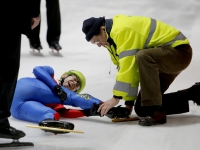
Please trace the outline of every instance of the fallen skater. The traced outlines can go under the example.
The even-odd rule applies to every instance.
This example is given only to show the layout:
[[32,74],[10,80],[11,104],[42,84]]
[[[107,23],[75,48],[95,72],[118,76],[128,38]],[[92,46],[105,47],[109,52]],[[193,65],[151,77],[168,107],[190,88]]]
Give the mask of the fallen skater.
[[[96,111],[103,102],[100,100],[88,94],[79,94],[84,89],[86,82],[84,75],[80,72],[76,70],[72,70],[64,73],[61,77],[59,81],[54,80],[54,70],[49,66],[38,66],[33,69],[33,73],[35,76],[35,78],[29,77],[22,78],[18,80],[15,91],[13,101],[11,108],[11,113],[13,117],[21,120],[39,123],[39,126],[44,126],[60,128],[74,130],[74,124],[69,122],[63,121],[59,121],[60,117],[69,118],[74,118],[86,116],[100,116],[100,114]],[[109,118],[113,118],[117,116],[127,116],[131,113],[127,108],[119,107],[114,107],[106,114]],[[63,105],[67,105],[75,107],[79,107],[83,110],[71,109],[66,109]]]

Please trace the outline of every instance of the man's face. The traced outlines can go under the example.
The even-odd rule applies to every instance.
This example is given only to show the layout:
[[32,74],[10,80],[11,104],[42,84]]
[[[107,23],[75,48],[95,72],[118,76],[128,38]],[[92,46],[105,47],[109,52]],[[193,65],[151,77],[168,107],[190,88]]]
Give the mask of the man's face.
[[99,47],[106,45],[108,45],[106,33],[104,29],[104,28],[100,30],[100,34],[99,35],[95,35],[91,38],[90,42],[93,44],[95,44]]

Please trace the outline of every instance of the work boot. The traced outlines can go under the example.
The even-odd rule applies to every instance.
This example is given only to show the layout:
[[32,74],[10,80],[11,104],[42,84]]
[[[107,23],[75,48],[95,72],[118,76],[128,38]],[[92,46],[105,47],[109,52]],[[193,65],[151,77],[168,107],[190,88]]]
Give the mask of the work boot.
[[193,102],[197,104],[199,107],[200,103],[200,82],[195,83],[192,87],[191,87],[187,89],[179,91],[182,92],[183,92],[187,94],[188,101],[189,100],[193,100]]
[[[152,116],[152,114],[151,114],[143,119],[142,118],[139,122],[139,125],[144,126],[148,126],[160,124],[163,124],[167,122],[166,119],[166,114],[164,110],[163,111],[162,107],[158,106],[159,107],[155,106],[155,110]],[[145,107],[147,107],[146,105]]]
[[[63,129],[73,130],[74,128],[74,124],[69,122],[62,121],[58,121],[51,119],[46,119],[39,123],[39,126],[46,127],[54,128]],[[47,132],[51,132],[56,134],[59,133],[69,133],[67,132],[53,130],[43,129],[41,129]]]
[[16,129],[10,126],[7,127],[1,128],[0,129],[0,138],[13,139],[19,139],[25,136],[26,135],[23,131],[19,130]]

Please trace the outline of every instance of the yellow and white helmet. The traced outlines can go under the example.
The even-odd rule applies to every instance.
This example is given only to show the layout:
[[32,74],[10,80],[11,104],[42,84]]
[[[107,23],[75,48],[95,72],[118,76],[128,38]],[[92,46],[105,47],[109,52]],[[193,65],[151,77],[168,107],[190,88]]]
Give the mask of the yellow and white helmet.
[[86,79],[84,75],[79,71],[75,70],[71,70],[66,72],[60,77],[61,84],[62,86],[63,79],[64,79],[69,76],[72,75],[76,76],[80,83],[79,82],[80,86],[80,88],[75,92],[79,93],[83,90],[86,84]]

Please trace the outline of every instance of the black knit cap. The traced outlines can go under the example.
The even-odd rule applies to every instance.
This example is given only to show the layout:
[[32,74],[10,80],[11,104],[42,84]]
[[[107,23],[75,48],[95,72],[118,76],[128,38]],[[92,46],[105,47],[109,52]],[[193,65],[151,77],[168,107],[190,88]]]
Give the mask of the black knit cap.
[[91,17],[91,18],[84,20],[82,28],[82,30],[85,34],[86,36],[86,40],[89,41],[90,41],[92,37],[96,34],[97,34],[100,29],[101,26],[104,25],[105,25],[105,17],[101,17],[97,18]]

